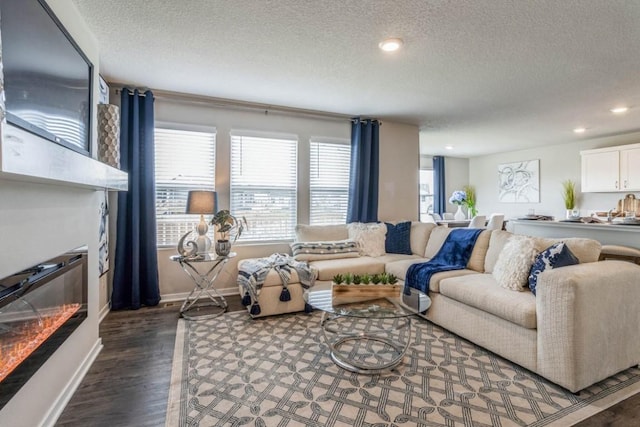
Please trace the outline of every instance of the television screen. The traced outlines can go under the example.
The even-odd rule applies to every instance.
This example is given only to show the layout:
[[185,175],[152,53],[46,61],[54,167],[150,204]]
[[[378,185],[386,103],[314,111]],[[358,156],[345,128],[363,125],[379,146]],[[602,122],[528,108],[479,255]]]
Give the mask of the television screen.
[[2,0],[0,14],[1,36],[5,91],[5,107],[9,123],[84,154],[90,154],[92,94],[92,65],[60,23],[43,0]]

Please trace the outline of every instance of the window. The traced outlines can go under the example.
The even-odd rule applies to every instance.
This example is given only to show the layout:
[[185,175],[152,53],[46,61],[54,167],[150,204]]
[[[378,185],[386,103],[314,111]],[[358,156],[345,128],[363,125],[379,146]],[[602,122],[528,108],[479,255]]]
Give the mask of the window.
[[295,233],[295,225],[297,221],[297,136],[279,137],[266,137],[232,133],[231,138],[231,170],[230,183],[231,211],[234,216],[245,216],[249,229],[244,231],[241,237],[241,241],[265,241],[294,239]]
[[[157,239],[158,246],[164,246],[175,245],[184,233],[194,230],[200,218],[196,215],[186,215],[185,210],[188,191],[201,189],[210,190],[215,190],[215,154],[216,136],[215,132],[200,132],[155,128],[155,167],[156,201]],[[212,238],[212,226],[209,231]]]
[[420,169],[419,174],[420,183],[419,192],[420,221],[423,222],[428,221],[429,215],[433,213],[433,205],[434,201],[433,190],[434,189],[433,182],[433,170],[429,169]]
[[310,145],[310,216],[309,221],[311,225],[345,224],[347,212],[350,165],[350,145],[348,141],[340,142],[323,142],[311,140]]

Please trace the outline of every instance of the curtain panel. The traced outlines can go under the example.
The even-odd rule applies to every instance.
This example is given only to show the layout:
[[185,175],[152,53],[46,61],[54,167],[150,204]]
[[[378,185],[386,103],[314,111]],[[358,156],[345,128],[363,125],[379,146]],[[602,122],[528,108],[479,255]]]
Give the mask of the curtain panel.
[[154,167],[154,99],[151,91],[143,92],[123,88],[121,95],[121,136],[120,141],[121,169],[129,174],[128,192],[118,192],[117,233],[112,300],[112,309],[138,309],[143,305],[150,306],[157,305],[160,300],[157,257]]
[[378,218],[378,194],[379,172],[379,129],[380,123],[374,119],[361,120],[359,117],[352,120],[351,139],[351,154],[347,222],[376,222]]

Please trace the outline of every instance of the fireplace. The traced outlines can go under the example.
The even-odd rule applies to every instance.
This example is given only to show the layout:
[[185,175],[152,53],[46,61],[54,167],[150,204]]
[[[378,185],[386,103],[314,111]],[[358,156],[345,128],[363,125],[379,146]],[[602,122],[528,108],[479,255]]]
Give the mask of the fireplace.
[[0,410],[5,405],[87,317],[87,254],[86,247],[76,249],[0,280]]

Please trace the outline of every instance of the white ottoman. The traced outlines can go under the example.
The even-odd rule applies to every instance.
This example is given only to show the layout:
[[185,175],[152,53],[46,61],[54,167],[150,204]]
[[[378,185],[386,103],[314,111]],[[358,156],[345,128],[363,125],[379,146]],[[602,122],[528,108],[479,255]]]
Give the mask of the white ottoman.
[[[287,287],[289,291],[290,300],[286,301],[281,301],[281,297],[283,293],[283,287],[281,279],[277,272],[273,269],[268,273],[262,287],[259,292],[257,301],[259,308],[259,314],[251,314],[252,308],[255,302],[251,302],[247,307],[247,309],[253,318],[263,317],[273,315],[305,311],[306,304],[303,298],[304,289],[300,283],[297,272],[292,267],[290,280]],[[240,296],[246,299],[246,292],[243,286],[239,285]],[[245,259],[238,262],[238,270],[242,270],[242,264],[253,260],[249,259]]]

